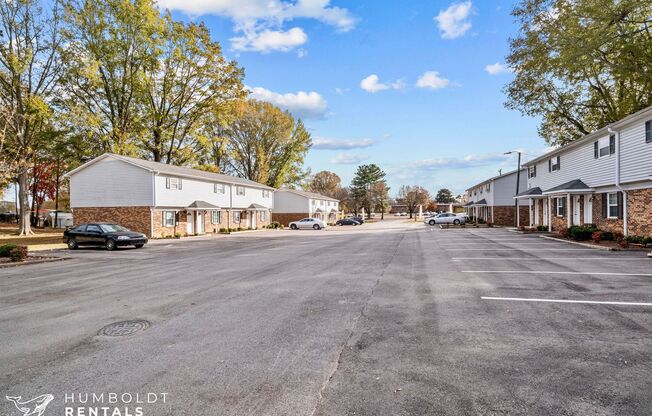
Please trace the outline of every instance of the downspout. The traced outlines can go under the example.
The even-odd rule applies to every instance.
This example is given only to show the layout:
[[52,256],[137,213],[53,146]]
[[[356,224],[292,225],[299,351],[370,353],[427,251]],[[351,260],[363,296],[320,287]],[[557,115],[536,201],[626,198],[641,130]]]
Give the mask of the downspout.
[[156,179],[155,179],[158,174],[158,172],[154,171],[152,173],[152,198],[150,210],[150,238],[154,238],[154,212],[156,204]]
[[231,228],[230,224],[231,214],[233,206],[233,184],[230,184],[230,195],[229,210],[227,210],[227,228]]
[[616,170],[615,175],[616,188],[623,194],[622,203],[623,201],[623,235],[628,237],[628,232],[627,193],[622,187],[620,182],[621,178],[620,171],[620,131],[614,131],[610,126],[608,129],[609,134],[615,135],[616,166]]

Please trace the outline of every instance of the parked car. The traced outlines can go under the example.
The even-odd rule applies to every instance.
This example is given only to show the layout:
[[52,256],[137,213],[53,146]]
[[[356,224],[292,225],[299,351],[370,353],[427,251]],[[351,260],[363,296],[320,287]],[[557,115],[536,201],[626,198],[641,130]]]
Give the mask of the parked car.
[[350,225],[354,226],[361,225],[361,223],[356,220],[355,220],[352,218],[343,218],[345,219],[341,219],[336,222],[335,225],[343,226],[346,225]]
[[356,221],[361,224],[364,224],[365,221],[363,217],[361,216],[355,216],[350,219],[352,219]]
[[121,225],[109,223],[89,223],[87,224],[81,224],[64,232],[64,241],[67,245],[69,249],[76,249],[81,246],[103,246],[109,251],[113,251],[116,247],[133,245],[137,248],[141,248],[149,241],[144,234],[131,231]]
[[433,217],[425,218],[424,222],[430,225],[441,224],[453,224],[458,225],[466,222],[466,219],[457,215],[453,213],[443,213],[437,215]]
[[299,229],[313,229],[318,230],[326,228],[326,224],[322,220],[314,218],[305,218],[298,221],[290,222],[289,227],[294,230]]
[[455,214],[461,219],[463,219],[463,222],[469,222],[470,218],[469,217],[466,213],[457,213],[459,214]]

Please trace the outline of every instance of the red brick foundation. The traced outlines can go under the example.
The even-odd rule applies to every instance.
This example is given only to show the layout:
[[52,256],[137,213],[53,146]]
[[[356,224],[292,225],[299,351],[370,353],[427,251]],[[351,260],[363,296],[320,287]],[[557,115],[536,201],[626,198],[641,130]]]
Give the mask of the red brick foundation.
[[628,233],[632,236],[652,236],[652,188],[645,189],[627,191],[628,215]]
[[151,230],[151,214],[150,207],[142,206],[137,207],[96,207],[72,208],[74,226],[85,223],[102,222],[117,223],[133,231],[143,233],[149,237],[152,235]]
[[274,212],[272,215],[272,221],[278,222],[284,226],[288,227],[290,222],[297,221],[309,217],[309,213],[278,213]]

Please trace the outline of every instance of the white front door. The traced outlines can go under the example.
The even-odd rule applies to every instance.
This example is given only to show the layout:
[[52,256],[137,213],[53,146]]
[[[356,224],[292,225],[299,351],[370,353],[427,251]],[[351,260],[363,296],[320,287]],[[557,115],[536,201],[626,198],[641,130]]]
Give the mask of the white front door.
[[535,199],[533,201],[535,207],[534,214],[534,225],[541,225],[543,224],[539,224],[540,212],[540,205],[539,200]]
[[543,202],[543,220],[544,224],[543,225],[549,226],[548,218],[549,210],[549,199],[544,199]]
[[257,225],[256,220],[256,211],[252,211],[250,212],[251,218],[251,228],[256,229]]
[[197,211],[196,214],[196,224],[195,228],[196,230],[196,234],[203,234],[204,232],[204,218],[202,213]]
[[584,198],[584,222],[587,224],[591,224],[593,223],[592,214],[592,196],[590,195],[585,195]]
[[580,225],[581,221],[580,201],[580,197],[579,195],[575,195],[574,197],[573,195],[573,225]]
[[193,229],[193,215],[195,215],[191,212],[187,212],[186,215],[186,220],[187,234],[190,235],[194,234]]

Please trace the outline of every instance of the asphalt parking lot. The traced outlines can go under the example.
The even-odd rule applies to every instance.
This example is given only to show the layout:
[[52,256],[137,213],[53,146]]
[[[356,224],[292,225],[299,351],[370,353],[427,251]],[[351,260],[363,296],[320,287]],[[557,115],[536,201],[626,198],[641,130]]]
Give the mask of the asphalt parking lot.
[[[110,253],[90,248],[73,252],[70,260],[0,270],[0,325],[1,341],[0,388],[3,395],[33,397],[46,392],[55,396],[46,414],[63,414],[63,395],[73,392],[168,392],[167,402],[145,405],[146,415],[650,415],[652,394],[652,261],[643,253],[598,251],[498,229],[441,229],[398,220],[330,231],[273,231],[194,241],[158,242],[140,250],[122,250]],[[97,334],[106,324],[131,319],[147,320],[152,326],[131,336],[113,337]],[[17,414],[12,403],[1,401],[0,414]]]

